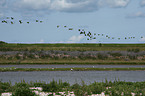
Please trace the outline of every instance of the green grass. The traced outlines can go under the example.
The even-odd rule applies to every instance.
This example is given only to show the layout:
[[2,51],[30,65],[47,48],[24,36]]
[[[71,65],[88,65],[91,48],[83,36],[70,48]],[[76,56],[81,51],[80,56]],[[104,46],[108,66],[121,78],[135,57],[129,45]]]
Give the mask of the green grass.
[[[49,50],[53,50],[70,51],[111,51],[125,51],[138,49],[140,51],[145,51],[145,44],[102,44],[100,48],[99,44],[79,43],[81,44],[76,43],[72,44],[21,44],[11,43],[7,44],[7,43],[5,44],[0,44],[0,51],[23,51],[34,52],[41,51],[45,50],[45,51]],[[114,64],[131,65],[143,65],[145,64],[145,60],[132,60],[128,61],[120,60],[89,60],[88,58],[84,60],[72,59],[64,60],[66,59],[61,60],[57,59],[52,60],[46,59],[29,59],[19,60],[13,59],[15,60],[8,60],[0,58],[0,64],[106,64],[104,65],[109,64],[107,65]]]
[[0,65],[7,64],[19,64],[17,65],[24,64],[78,64],[82,65],[81,64],[83,65],[88,64],[86,65],[90,64],[103,65],[145,65],[145,61],[143,60],[133,60],[129,61],[119,60],[94,60],[86,59],[88,60],[73,59],[67,59],[69,60],[65,59],[67,60],[63,59],[54,60],[48,59],[36,59],[20,60],[8,60],[0,59],[1,63],[0,61]]
[[145,49],[145,44],[102,44],[102,45],[100,48],[99,44],[95,44],[83,43],[77,44],[79,43],[69,44],[62,44],[64,43],[60,44],[21,44],[11,43],[9,44],[4,44],[0,45],[0,50],[16,51],[22,51],[29,50],[27,51],[34,50],[38,51],[43,50],[55,50],[70,51],[89,51],[87,50],[92,51],[122,51],[120,50],[124,51],[127,51],[129,49],[139,49],[140,51],[144,51]]
[[15,71],[144,71],[145,69],[145,68],[16,68],[13,67],[9,68],[0,68],[0,72]]
[[[136,94],[136,96],[145,96],[145,81],[141,82],[128,82],[116,80],[112,81],[105,80],[105,82],[95,82],[88,85],[87,85],[83,80],[81,84],[76,83],[71,85],[67,82],[62,82],[62,80],[57,81],[53,80],[52,81],[48,83],[39,81],[40,82],[32,82],[32,80],[29,84],[28,82],[26,83],[23,79],[23,81],[19,83],[15,83],[15,85],[11,85],[11,83],[7,82],[4,83],[0,81],[0,94],[4,92],[12,92],[13,94],[13,96],[37,96],[31,92],[33,91],[28,88],[31,87],[42,87],[44,92],[56,92],[54,93],[62,92],[66,92],[66,94],[69,90],[71,92],[73,91],[75,95],[76,96],[86,96],[94,94],[99,94],[104,91],[105,95],[114,96],[132,96],[131,94],[132,92]],[[124,95],[121,95],[122,94]]]

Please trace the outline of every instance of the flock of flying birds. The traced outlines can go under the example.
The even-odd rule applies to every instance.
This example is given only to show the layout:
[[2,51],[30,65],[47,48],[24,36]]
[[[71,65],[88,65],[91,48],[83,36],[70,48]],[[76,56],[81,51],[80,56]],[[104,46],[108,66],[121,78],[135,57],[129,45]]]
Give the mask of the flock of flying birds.
[[[9,23],[10,24],[14,24],[15,22],[14,21],[14,17],[6,17],[5,19],[0,22],[8,24]],[[25,22],[21,20],[20,20],[17,21],[21,24]],[[36,21],[38,24],[39,22],[42,23],[44,21],[40,20],[41,21],[37,20]],[[28,21],[25,23],[29,24],[31,22]]]
[[[97,33],[91,33],[90,31],[86,31],[83,29],[78,29],[79,33],[80,34],[85,36],[86,38],[87,36],[87,40],[90,40],[97,39],[97,35],[98,37],[102,36],[100,37],[106,37],[108,39],[119,39],[117,40],[124,39],[134,39],[137,37],[126,37],[122,38],[118,37],[110,37],[109,35]],[[12,24],[16,23],[14,21],[14,17],[6,17],[5,19],[1,21],[1,23]],[[40,20],[35,20],[36,23],[41,23],[44,21]],[[69,28],[67,26],[63,26],[64,28],[68,28],[68,31],[69,30],[73,30],[73,28]],[[18,20],[19,24],[21,24],[25,22],[21,20]],[[31,22],[28,21],[25,23],[29,24]],[[58,26],[57,24],[57,28],[60,28],[59,24]],[[139,37],[142,38],[143,38],[143,36]]]
[[[91,33],[90,31],[86,31],[83,29],[78,29],[79,33],[80,34],[85,36],[86,38],[87,36],[87,40],[89,40],[98,39],[96,38],[101,36],[102,37],[106,37],[108,39],[115,39],[119,40],[123,39],[127,40],[125,39],[134,39],[137,37],[126,37],[122,38],[118,37],[112,37],[108,35],[104,34],[96,33]],[[73,28],[68,28],[68,30],[73,30]],[[61,26],[57,25],[57,29],[58,28]],[[65,28],[67,28],[67,26],[62,26]],[[139,37],[142,38],[143,38],[143,36]],[[100,41],[99,40],[99,42],[100,42]]]

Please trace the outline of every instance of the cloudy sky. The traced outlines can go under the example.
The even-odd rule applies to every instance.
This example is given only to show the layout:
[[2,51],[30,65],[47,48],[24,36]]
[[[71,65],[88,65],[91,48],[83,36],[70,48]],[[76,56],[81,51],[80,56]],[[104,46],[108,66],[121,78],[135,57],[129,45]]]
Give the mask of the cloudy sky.
[[[145,43],[145,0],[0,0],[0,41],[5,41],[11,43],[100,43],[98,42],[105,43]],[[86,33],[91,32],[96,39],[88,40],[87,41],[88,37],[80,33],[77,29],[84,29]],[[23,23],[21,25],[19,22],[20,19]],[[69,30],[69,28],[73,28],[73,30]],[[15,19],[11,19],[12,16]],[[1,21],[6,21],[7,23],[3,22]],[[40,21],[44,21],[41,24]],[[60,26],[57,28],[58,24]],[[38,20],[38,22],[35,21]],[[10,23],[13,22],[13,24]]]

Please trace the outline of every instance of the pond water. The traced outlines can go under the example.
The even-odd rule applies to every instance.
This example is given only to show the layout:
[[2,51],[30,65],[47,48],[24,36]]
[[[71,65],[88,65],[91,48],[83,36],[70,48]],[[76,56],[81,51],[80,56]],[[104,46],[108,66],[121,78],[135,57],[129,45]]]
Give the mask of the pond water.
[[145,81],[145,71],[42,71],[38,72],[0,72],[0,80],[3,82],[7,82],[11,81],[11,82],[14,86],[15,82],[21,82],[23,80],[27,81],[25,82],[36,81],[44,81],[49,83],[49,82],[53,80],[53,79],[59,81],[57,80],[62,80],[64,82],[69,82],[71,85],[75,83],[81,83],[82,80],[87,84],[93,83],[95,81],[100,82],[105,81],[106,78],[109,81],[114,81],[114,80],[119,78],[119,80],[124,81],[124,80],[127,81],[135,82],[140,81]]
[[56,65],[58,64],[52,65],[32,65],[27,64],[23,65],[0,65],[1,68],[11,67],[22,68],[94,68],[92,67],[97,68],[128,68],[133,67],[138,68],[145,67],[145,65],[66,65],[68,64],[64,65]]

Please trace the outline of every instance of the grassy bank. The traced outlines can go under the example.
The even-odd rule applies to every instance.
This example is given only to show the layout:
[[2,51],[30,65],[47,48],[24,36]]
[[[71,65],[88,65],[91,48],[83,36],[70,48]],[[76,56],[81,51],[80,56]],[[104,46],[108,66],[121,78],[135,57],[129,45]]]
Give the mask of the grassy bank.
[[10,72],[15,71],[13,72],[20,71],[145,71],[145,68],[18,68],[13,67],[9,68],[0,68],[0,72],[5,72],[12,71]]
[[[92,64],[109,65],[113,64],[124,65],[145,65],[145,54],[144,56],[145,48],[145,44],[74,44],[76,43],[72,44],[13,44],[3,43],[5,44],[0,44],[0,53],[1,51],[0,60],[0,64]],[[105,53],[101,51],[109,51]],[[89,52],[92,51],[94,52]],[[118,52],[113,52],[116,51]],[[48,51],[49,49],[49,53]]]
[[14,44],[10,43],[12,44],[0,44],[0,50],[3,51],[32,51],[36,50],[34,51],[49,50],[55,50],[70,51],[127,51],[129,49],[139,49],[141,51],[145,51],[145,44],[90,44],[86,43],[86,44],[84,43],[80,44],[82,43],[78,44],[77,43],[71,44]]
[[17,65],[22,64],[78,64],[82,65],[80,64],[84,65],[87,64],[91,64],[106,65],[145,65],[145,60],[133,60],[129,61],[119,60],[92,60],[88,59],[88,60],[72,59],[65,60],[65,59],[52,60],[46,59],[36,59],[20,60],[7,60],[1,59],[0,61],[1,61],[0,63],[1,65],[6,64],[19,64]]
[[[0,81],[0,94],[4,92],[12,92],[13,95],[11,96],[39,96],[32,92],[33,90],[28,89],[31,87],[41,87],[43,92],[49,92],[53,93],[55,92],[56,94],[62,96],[58,93],[61,92],[65,92],[67,96],[68,91],[73,92],[74,92],[75,96],[89,96],[93,94],[99,94],[103,92],[105,95],[114,96],[132,96],[132,94],[135,94],[135,96],[145,96],[145,82],[132,82],[118,81],[116,80],[112,82],[110,81],[105,80],[105,82],[95,82],[88,85],[87,86],[83,80],[81,84],[76,83],[72,85],[71,85],[67,82],[62,82],[61,80],[57,81],[53,81],[55,80],[52,81],[48,83],[39,81],[40,82],[33,82],[27,83],[24,81],[23,81],[12,86],[11,83],[7,82],[4,83]],[[51,94],[47,96],[55,96]]]

